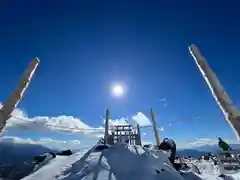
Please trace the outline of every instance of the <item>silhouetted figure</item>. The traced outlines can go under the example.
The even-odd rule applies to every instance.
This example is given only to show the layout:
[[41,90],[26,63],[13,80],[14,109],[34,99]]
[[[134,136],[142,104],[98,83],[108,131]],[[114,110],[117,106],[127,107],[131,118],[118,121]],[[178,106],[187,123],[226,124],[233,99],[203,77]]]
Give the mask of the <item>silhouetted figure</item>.
[[218,140],[218,144],[219,148],[223,151],[228,151],[233,149],[228,145],[229,144],[224,141],[219,137]]
[[170,151],[170,155],[169,159],[172,164],[174,164],[174,162],[176,154],[176,146],[175,142],[171,139],[165,138],[159,146],[159,150],[160,149],[164,151]]

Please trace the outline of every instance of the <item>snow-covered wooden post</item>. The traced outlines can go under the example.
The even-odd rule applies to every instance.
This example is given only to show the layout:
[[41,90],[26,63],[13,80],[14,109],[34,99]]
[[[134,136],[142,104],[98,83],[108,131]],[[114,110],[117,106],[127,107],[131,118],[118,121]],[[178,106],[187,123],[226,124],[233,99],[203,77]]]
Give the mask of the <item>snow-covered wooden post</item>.
[[150,111],[152,123],[155,137],[156,141],[157,148],[158,146],[159,148],[160,143],[160,139],[157,126],[156,123],[154,114],[152,109],[151,107]]
[[[137,124],[137,131],[135,136],[135,140],[136,144],[142,146],[141,139],[141,133],[139,124]],[[136,138],[137,138],[137,139],[136,140]]]
[[31,60],[28,66],[28,67],[20,78],[18,86],[15,88],[5,102],[4,102],[2,107],[0,111],[0,135],[3,130],[5,126],[7,121],[11,116],[11,114],[17,106],[19,102],[22,98],[25,91],[28,86],[29,82],[30,82],[33,75],[40,61],[38,58],[33,58],[35,59]]
[[226,120],[235,133],[238,139],[239,139],[240,135],[240,112],[232,102],[227,93],[222,86],[219,81],[217,77],[208,64],[206,60],[201,54],[197,47],[195,45],[191,45],[189,48],[190,53],[194,59],[199,69],[210,89],[214,98],[222,111],[224,115]]
[[105,129],[104,142],[106,144],[108,144],[108,135],[109,121],[109,111],[107,108],[106,113],[105,125]]

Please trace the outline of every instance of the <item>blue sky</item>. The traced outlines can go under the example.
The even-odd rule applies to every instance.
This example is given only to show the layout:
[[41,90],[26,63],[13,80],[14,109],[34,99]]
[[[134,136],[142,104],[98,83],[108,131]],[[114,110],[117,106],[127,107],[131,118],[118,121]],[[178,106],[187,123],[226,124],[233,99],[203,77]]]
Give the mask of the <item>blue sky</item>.
[[[29,117],[40,116],[56,117],[62,114],[77,117],[90,126],[99,128],[103,123],[100,116],[104,116],[106,107],[110,108],[111,118],[130,116],[140,111],[149,117],[149,109],[153,108],[158,123],[194,116],[201,116],[201,120],[194,120],[180,123],[168,127],[164,127],[165,131],[159,133],[161,137],[171,137],[179,141],[197,138],[215,138],[220,135],[227,139],[235,138],[234,134],[225,121],[194,61],[188,51],[188,47],[192,42],[199,47],[235,104],[240,104],[239,93],[240,87],[238,80],[240,75],[238,68],[240,64],[238,49],[240,41],[238,19],[240,15],[237,4],[220,1],[177,1],[173,2],[159,1],[55,1],[33,1],[26,0],[22,1],[0,1],[0,59],[1,63],[0,80],[2,84],[0,91],[0,100],[3,101],[9,94],[31,58],[38,56],[41,62],[25,95],[19,106]],[[59,133],[41,132],[23,132],[17,128],[12,128],[6,132],[7,135],[33,137],[43,137],[63,138]],[[110,84],[116,81],[124,82],[128,89],[126,96],[121,99],[116,99],[111,96],[109,90]],[[145,138],[149,141],[152,137],[151,129],[144,129],[147,133]],[[78,138],[78,135],[71,134],[71,138]],[[166,97],[165,103],[159,100]]]

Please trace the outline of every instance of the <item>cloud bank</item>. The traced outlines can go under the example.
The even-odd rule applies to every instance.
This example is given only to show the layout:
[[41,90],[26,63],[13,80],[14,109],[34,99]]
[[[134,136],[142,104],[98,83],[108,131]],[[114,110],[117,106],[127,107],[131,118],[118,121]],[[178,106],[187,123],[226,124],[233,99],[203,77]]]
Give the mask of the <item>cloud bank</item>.
[[[192,141],[177,142],[179,148],[184,149],[190,149],[188,148],[195,149],[201,149],[202,147],[206,147],[206,149],[211,147],[218,146],[218,141],[216,137],[216,139],[204,138],[198,138],[200,139],[190,140]],[[223,137],[224,141],[225,141],[229,144],[240,144],[240,141],[236,139],[224,139]]]
[[36,144],[44,146],[55,149],[61,149],[65,148],[76,149],[84,148],[84,147],[79,140],[55,140],[51,138],[45,138],[33,139],[35,140],[28,138],[23,138],[12,136],[2,136],[4,137],[0,138],[0,145],[1,143],[5,143],[26,144]]
[[[92,127],[88,125],[76,117],[63,115],[55,117],[42,116],[28,117],[26,113],[22,110],[18,108],[16,108],[13,112],[11,117],[8,121],[6,127],[7,128],[16,127],[31,130],[45,130],[59,132],[82,133],[88,135],[92,135],[97,137],[102,136],[104,132],[104,128],[102,127]],[[143,113],[139,112],[132,116],[129,121],[129,119],[122,117],[124,118],[114,119],[116,120],[111,119],[109,120],[110,128],[109,126],[110,129],[115,125],[131,124],[134,125],[138,124],[141,126],[146,126],[151,125],[150,121]]]

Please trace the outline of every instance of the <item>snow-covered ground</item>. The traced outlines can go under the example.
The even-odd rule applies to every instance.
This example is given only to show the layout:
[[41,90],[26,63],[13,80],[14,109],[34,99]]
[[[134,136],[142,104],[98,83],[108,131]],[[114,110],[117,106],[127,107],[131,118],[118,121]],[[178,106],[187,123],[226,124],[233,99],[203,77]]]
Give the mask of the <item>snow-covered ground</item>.
[[[194,172],[195,171],[189,172],[186,171],[181,173],[172,168],[171,164],[168,159],[168,155],[161,151],[153,153],[148,150],[138,146],[132,146],[125,144],[118,144],[103,150],[97,150],[93,148],[87,151],[79,152],[67,157],[62,157],[58,156],[35,172],[24,178],[23,180],[51,180],[55,179],[74,180],[202,180],[200,179],[209,180],[221,180],[225,178],[219,177],[220,173],[219,168],[209,161],[196,162],[196,161],[190,162],[198,167],[201,173],[200,175]],[[236,173],[231,175],[226,176],[225,179],[232,180],[240,180],[240,173]]]
[[[198,162],[195,161],[191,162],[193,164],[197,166],[201,173],[200,177],[205,180],[222,180],[225,178],[218,177],[222,174],[218,165],[213,165],[215,164],[211,161],[208,161],[202,160]],[[240,173],[238,172],[234,172],[236,173],[225,173],[224,175],[226,180],[240,180]]]

